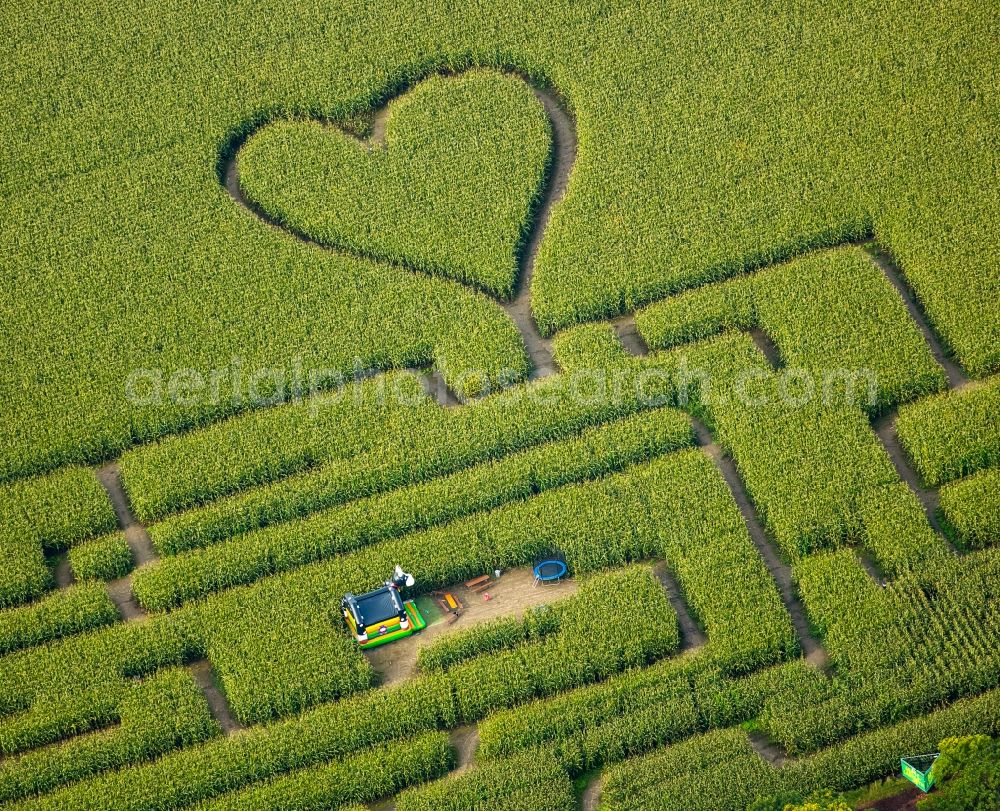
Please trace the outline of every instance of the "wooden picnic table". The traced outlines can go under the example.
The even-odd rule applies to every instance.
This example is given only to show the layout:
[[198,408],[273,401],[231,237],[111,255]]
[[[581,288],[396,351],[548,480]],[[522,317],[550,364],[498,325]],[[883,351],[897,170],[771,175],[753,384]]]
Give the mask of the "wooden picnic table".
[[484,575],[477,577],[465,582],[465,587],[476,593],[483,591],[489,587],[492,581],[490,574],[484,574]]
[[445,613],[449,615],[448,622],[453,623],[457,620],[464,608],[460,600],[450,592],[442,591],[434,591],[432,594],[438,604]]

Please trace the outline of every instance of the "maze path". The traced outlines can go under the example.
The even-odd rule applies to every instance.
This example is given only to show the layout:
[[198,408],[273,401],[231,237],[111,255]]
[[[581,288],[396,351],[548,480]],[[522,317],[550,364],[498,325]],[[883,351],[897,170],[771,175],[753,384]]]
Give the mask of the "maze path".
[[[970,384],[970,380],[963,370],[946,352],[911,290],[889,255],[874,243],[869,243],[864,247],[872,260],[900,295],[906,306],[911,318],[920,330],[934,358],[944,370],[950,391],[960,389]],[[929,523],[936,533],[951,545],[939,522],[937,515],[939,492],[938,488],[925,488],[899,443],[894,426],[899,408],[894,408],[873,421],[872,427],[889,456],[900,477],[917,497],[924,509]]]
[[[124,533],[137,567],[155,560],[159,557],[145,528],[135,519],[116,464],[111,464],[95,472],[96,476],[106,491],[114,509],[120,528]],[[215,683],[211,663],[205,659],[190,665],[189,670],[204,695],[212,715],[226,734],[231,734],[243,728],[233,715],[224,694]],[[108,583],[107,588],[109,596],[115,604],[124,621],[141,621],[147,618],[148,614],[134,597],[131,587],[132,573],[124,577]]]
[[57,564],[54,575],[55,584],[58,589],[65,589],[72,585],[76,582],[68,557],[63,557]]
[[[790,571],[781,560],[769,543],[746,494],[745,488],[732,461],[726,458],[712,436],[704,427],[699,425],[698,432],[704,452],[711,457],[723,474],[736,500],[753,539],[780,591],[784,603],[792,618],[803,649],[814,664],[821,665],[825,658],[822,649],[810,635],[802,608],[796,597]],[[148,536],[132,516],[114,466],[109,466],[99,474],[108,491],[123,529],[133,530],[133,548],[142,562],[153,556],[152,548],[142,544],[143,537],[148,542]],[[232,718],[224,698],[212,682],[210,666],[207,662],[201,662],[193,668],[217,719],[229,733],[240,727]],[[645,347],[629,319],[619,319],[614,325],[623,345],[635,354],[645,354]],[[688,645],[696,645],[705,640],[690,618],[682,602],[678,611]],[[761,332],[752,336],[758,346],[775,367],[780,366],[780,360],[772,342]],[[770,753],[768,747],[775,748],[773,744],[763,741],[758,743],[768,757],[780,758],[780,753]]]
[[791,618],[801,647],[808,660],[817,667],[823,667],[828,659],[819,643],[812,635],[803,604],[797,597],[791,569],[780,557],[770,542],[751,502],[742,479],[733,460],[724,454],[721,448],[704,425],[696,421],[695,425],[702,451],[711,458],[725,480],[738,507],[752,539],[778,589],[783,603]]
[[448,386],[444,378],[438,370],[432,368],[420,375],[421,384],[425,393],[442,407],[454,407],[462,405],[461,401]]
[[450,741],[457,754],[455,772],[465,771],[473,764],[479,744],[479,731],[476,725],[456,727],[450,734]]
[[582,811],[598,811],[601,803],[601,796],[603,784],[603,771],[595,775],[589,780],[580,797],[580,803]]
[[[827,663],[827,655],[817,640],[812,636],[804,607],[797,596],[790,567],[782,560],[768,540],[764,529],[748,496],[745,485],[733,460],[726,456],[707,427],[697,419],[692,419],[700,449],[711,459],[723,477],[747,527],[752,540],[777,586],[783,603],[791,618],[801,647],[808,661],[820,669]],[[636,331],[633,323],[620,319],[613,325],[625,349],[633,356],[640,357],[648,355],[648,349]],[[682,620],[683,639],[693,645],[704,644],[705,638],[695,627],[693,636]],[[766,356],[777,360],[777,351],[768,337],[759,330],[756,343],[768,346]],[[686,605],[678,612],[679,618],[687,615]]]
[[201,660],[189,666],[191,673],[206,699],[213,717],[219,724],[225,734],[232,734],[244,728],[233,715],[225,695],[219,688],[215,682],[211,663],[207,660]]
[[935,359],[944,369],[950,388],[959,388],[969,383],[969,379],[962,368],[945,352],[942,345],[914,294],[899,269],[885,249],[873,242],[868,242],[864,247],[874,263],[880,268],[888,280],[896,289],[905,303],[911,318],[920,329]]
[[626,316],[615,320],[612,325],[618,338],[626,350],[632,355],[641,357],[649,354],[649,348],[636,328],[634,317],[630,316]]
[[[99,481],[106,491],[114,509],[119,526],[122,531],[131,550],[136,566],[140,566],[158,557],[146,529],[136,521],[121,481],[119,470],[117,464],[109,464],[95,473]],[[125,577],[109,582],[107,586],[109,595],[118,608],[124,620],[129,621],[140,620],[146,616],[146,612],[138,603],[131,593],[131,573]]]
[[[532,365],[532,378],[548,376],[557,372],[553,357],[551,340],[542,336],[532,315],[531,306],[531,285],[538,252],[554,207],[564,197],[577,151],[577,140],[575,123],[554,91],[535,86],[524,75],[514,72],[528,84],[548,115],[552,130],[552,159],[541,202],[534,213],[530,236],[519,258],[520,270],[516,284],[514,298],[510,301],[492,299],[506,311],[518,328]],[[246,196],[241,185],[237,160],[241,147],[254,134],[252,130],[244,135],[227,150],[229,155],[220,172],[224,188],[238,205],[269,226],[285,232],[300,242],[328,251],[343,252],[338,248],[319,242],[302,232],[277,221]],[[379,144],[384,142],[388,106],[386,102],[374,115],[369,143]],[[451,406],[457,401],[453,394],[441,392],[443,382],[436,378],[434,387],[438,401]],[[411,272],[407,267],[399,266],[402,271]]]
[[[533,91],[549,117],[553,133],[553,159],[542,202],[535,214],[531,235],[521,258],[521,269],[514,301],[498,303],[506,309],[519,328],[538,376],[553,373],[550,341],[541,337],[530,311],[531,281],[538,249],[554,205],[564,196],[577,149],[575,123],[552,91],[533,87]],[[945,368],[951,383],[966,381],[965,375],[957,365],[948,359],[905,283],[886,255],[869,244],[866,248],[901,294],[911,314],[932,347],[934,355]],[[315,245],[314,241],[275,222],[245,197],[240,186],[236,161],[239,148],[247,136],[233,145],[222,171],[224,187],[237,203],[263,221],[301,241]],[[892,436],[891,426],[876,426],[901,475],[921,497],[933,525],[938,529],[933,513],[936,506],[936,494],[921,490]],[[438,371],[431,369],[421,377],[426,390],[441,405],[454,406],[460,402],[448,388]],[[635,354],[644,354],[646,348],[630,316],[614,321],[614,326],[625,347]],[[148,537],[142,529],[125,522],[126,537],[140,565],[149,558]],[[752,337],[774,366],[780,361],[773,344],[761,330],[753,330]],[[372,124],[372,141],[384,140],[388,107],[384,105],[375,113]],[[323,250],[338,250],[319,245]]]
[[660,561],[655,565],[653,570],[655,575],[660,581],[677,616],[680,628],[681,638],[681,651],[702,646],[707,642],[707,638],[695,622],[676,582],[670,575],[665,561]]
[[521,267],[514,300],[504,308],[518,326],[532,362],[535,377],[556,373],[551,342],[540,335],[531,311],[531,287],[538,251],[554,207],[565,195],[571,169],[576,159],[577,143],[575,124],[553,92],[533,87],[534,94],[542,104],[551,122],[553,139],[552,162],[542,203],[536,212],[531,235],[520,259]]
[[[541,337],[530,311],[530,287],[535,259],[552,207],[562,197],[576,150],[574,126],[553,94],[535,89],[554,126],[554,159],[552,175],[522,259],[522,270],[515,300],[501,304],[518,326],[538,377],[555,373],[550,341]],[[722,472],[759,551],[777,585],[808,660],[820,666],[825,660],[825,653],[811,634],[802,606],[795,593],[790,571],[769,543],[733,461],[725,456],[706,427],[696,422],[701,448]],[[114,464],[98,471],[139,566],[156,557],[145,529],[134,520]],[[905,283],[885,256],[872,249],[872,256],[902,296],[914,321],[920,328],[939,363],[944,367],[951,389],[969,382],[959,366],[948,358]],[[896,439],[893,426],[895,411],[879,419],[873,426],[901,477],[921,499],[933,528],[941,533],[934,514],[938,493],[921,488]],[[216,717],[228,734],[240,729],[212,678],[211,665],[205,660],[190,666]],[[705,641],[661,563],[659,573],[681,622],[685,647],[701,645]],[[143,613],[131,597],[129,577],[109,584],[109,592],[126,619],[140,619]],[[630,317],[617,319],[613,325],[624,347],[635,356],[648,352]],[[429,390],[442,405],[461,405],[433,369],[423,378]],[[267,218],[242,196],[234,156],[226,171],[226,187],[239,203],[262,219]],[[760,329],[751,331],[751,336],[774,368],[780,368],[780,358],[772,341]],[[755,749],[771,763],[778,764],[784,760],[784,752],[761,736],[750,736]],[[452,738],[461,738],[459,768],[466,768],[476,747],[463,745],[478,735],[474,727],[456,731]],[[600,789],[599,778],[588,784],[583,807],[596,807]],[[384,131],[384,109],[375,121],[375,139]],[[315,245],[311,239],[292,233],[297,238]]]
[[788,755],[781,747],[768,739],[766,735],[758,731],[748,733],[750,744],[757,753],[767,762],[774,766],[780,766],[788,760]]
[[895,428],[898,411],[893,409],[873,422],[872,427],[893,463],[900,477],[917,497],[923,508],[928,521],[937,534],[946,537],[937,518],[937,511],[939,500],[939,492],[937,488],[931,489],[925,488],[921,483],[919,477],[913,468],[899,442]]

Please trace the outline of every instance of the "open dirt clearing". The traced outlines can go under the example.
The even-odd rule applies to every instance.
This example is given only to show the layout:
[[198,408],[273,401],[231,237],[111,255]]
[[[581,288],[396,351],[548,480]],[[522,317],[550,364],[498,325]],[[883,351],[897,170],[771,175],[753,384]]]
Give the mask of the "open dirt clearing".
[[577,591],[578,583],[571,579],[549,584],[536,584],[532,568],[520,568],[504,572],[484,593],[474,593],[460,584],[447,589],[463,604],[464,608],[458,620],[450,624],[446,615],[431,621],[423,631],[393,643],[372,649],[364,653],[380,676],[383,684],[391,684],[413,676],[416,671],[416,662],[419,649],[452,630],[461,630],[502,616],[520,616],[529,608],[565,598]]

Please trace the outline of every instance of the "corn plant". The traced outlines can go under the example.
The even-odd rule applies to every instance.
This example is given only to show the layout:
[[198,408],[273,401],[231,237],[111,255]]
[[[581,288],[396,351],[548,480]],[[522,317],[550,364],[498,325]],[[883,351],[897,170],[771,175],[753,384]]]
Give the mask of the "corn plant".
[[944,485],[940,491],[940,510],[947,525],[960,543],[967,548],[978,549],[1000,543],[1000,469],[985,470],[961,480]]
[[872,414],[945,388],[945,376],[900,296],[869,256],[859,248],[847,248],[813,255],[740,281],[751,290],[758,324],[772,338],[785,365],[812,374],[821,395],[835,402],[854,404]]
[[112,580],[123,577],[133,568],[133,554],[123,533],[117,532],[101,536],[77,545],[70,549],[68,556],[71,568],[75,577],[80,581],[95,580]]
[[490,621],[474,628],[449,634],[420,648],[417,661],[420,669],[426,672],[444,671],[464,661],[486,654],[499,653],[530,641],[538,640],[555,633],[559,630],[564,599],[551,605],[540,605],[526,612],[523,617],[506,617]]
[[608,770],[601,798],[614,811],[648,809],[677,809],[688,808],[743,809],[757,796],[768,793],[777,787],[777,776],[752,748],[745,732],[739,729],[726,729],[707,733],[643,757],[625,761]]
[[176,512],[258,485],[265,484],[326,462],[353,457],[372,449],[390,431],[410,427],[432,417],[429,412],[436,407],[423,395],[416,377],[402,373],[390,377],[360,382],[345,393],[325,395],[321,394],[293,403],[236,416],[194,432],[169,437],[123,454],[120,463],[122,478],[136,515],[142,522],[150,522]]
[[[694,356],[697,366],[711,374],[712,389],[692,405],[696,413],[703,412],[714,427],[719,442],[734,459],[751,498],[764,523],[789,558],[794,559],[815,549],[838,545],[858,536],[860,521],[857,503],[880,487],[899,481],[895,469],[861,411],[844,403],[826,403],[819,397],[790,403],[784,392],[783,379],[762,367],[763,355],[735,370],[718,357],[714,343],[751,342],[747,339],[719,339],[707,342]],[[750,388],[741,387],[741,372],[752,375]]]
[[952,736],[975,733],[995,734],[998,730],[997,713],[1000,692],[993,690],[977,697],[961,700],[926,715],[858,735],[805,758],[791,762],[782,769],[781,781],[785,786],[806,792],[822,788],[845,790],[894,773],[899,769],[899,758],[909,754],[936,750],[941,739]]
[[940,535],[933,530],[920,502],[904,482],[875,489],[861,506],[860,515],[862,525],[861,542],[872,554],[883,572],[889,576],[896,576],[909,571],[926,569],[935,566],[936,562],[951,554],[948,545]]
[[472,71],[453,78],[432,77],[390,104],[384,142],[366,149],[337,129],[299,121],[270,124],[255,134],[239,153],[240,180],[248,196],[283,225],[321,242],[359,254],[454,278],[504,298],[511,296],[518,273],[518,250],[528,233],[531,211],[540,194],[550,150],[549,120],[527,85],[520,79],[483,71]]
[[516,807],[525,811],[569,811],[577,806],[572,786],[566,774],[550,755],[533,753],[478,766],[470,771],[421,787],[408,790],[399,796],[396,805],[399,811],[461,811],[472,808],[494,811]]
[[192,526],[184,514],[152,527],[151,533],[158,548],[174,555],[142,570],[133,579],[134,590],[147,608],[165,608],[224,587],[243,583],[361,547],[530,496],[553,487],[600,476],[690,442],[690,424],[683,414],[665,408],[585,430],[577,437],[545,443],[441,477],[349,502],[302,519],[267,526],[205,549],[176,554],[204,537],[175,530]]
[[[990,607],[996,593],[996,577],[1000,560],[991,550],[961,559],[951,555],[934,559],[931,567],[907,572],[882,587],[873,582],[849,550],[815,555],[794,567],[797,581],[810,617],[824,638],[824,643],[838,669],[838,677],[819,693],[781,696],[766,708],[763,725],[792,752],[809,752],[851,734],[926,712],[943,701],[992,689],[998,683],[996,648],[1000,627]],[[882,640],[878,646],[870,645],[873,638]]]
[[[575,396],[572,381],[559,377],[537,381],[529,387],[500,393],[454,410],[422,407],[404,412],[397,421],[371,437],[372,450],[347,459],[333,459],[318,467],[217,501],[202,508],[171,516],[149,529],[154,543],[164,555],[193,546],[204,546],[257,528],[297,518],[355,499],[437,477],[547,441],[566,439],[584,429],[627,416],[653,404],[629,395],[629,386],[624,386],[626,397],[619,401],[612,398],[593,401]],[[150,500],[162,503],[156,494],[174,486],[168,482],[162,486],[156,483],[159,469],[169,458],[140,448],[132,458],[131,488],[137,499],[148,497],[137,489],[136,478],[151,483]],[[197,455],[208,461],[213,447],[196,433],[171,443],[177,447],[198,446]],[[686,429],[677,421],[664,428],[666,434],[682,434]],[[176,476],[179,491],[188,486],[187,474],[181,473]]]
[[802,690],[802,685],[822,677],[802,661],[775,666],[743,678],[727,677],[704,652],[696,652],[679,658],[669,659],[645,669],[629,671],[598,685],[583,687],[524,707],[493,714],[480,724],[480,756],[489,758],[502,757],[541,746],[552,752],[571,775],[577,775],[686,738],[703,730],[736,724],[757,716],[768,697],[779,691]]
[[[974,378],[1000,371],[996,150],[991,105],[996,64],[992,4],[941,4],[927,15],[898,0],[867,8],[835,2],[787,5],[763,16],[754,4],[607,3],[597,12],[557,0],[526,14],[506,3],[400,5],[228,3],[206,9],[186,1],[150,9],[109,3],[67,19],[58,4],[24,4],[5,16],[3,156],[3,265],[8,294],[1,298],[0,607],[38,601],[12,617],[0,669],[0,775],[34,759],[13,793],[25,808],[180,809],[259,784],[246,804],[347,803],[384,787],[338,771],[337,762],[362,750],[457,723],[461,709],[449,669],[392,690],[367,690],[364,670],[321,621],[332,594],[376,583],[387,565],[413,560],[437,586],[564,546],[577,573],[663,557],[706,634],[718,724],[756,703],[725,680],[793,653],[789,621],[716,473],[691,460],[665,459],[585,482],[553,455],[449,515],[446,476],[631,413],[640,405],[580,406],[552,379],[367,437],[331,417],[328,436],[310,436],[281,410],[261,414],[255,428],[203,429],[250,407],[226,381],[216,402],[132,404],[122,388],[135,370],[215,369],[237,355],[247,370],[302,363],[339,372],[434,365],[463,396],[525,377],[528,366],[521,334],[498,304],[462,281],[506,295],[515,277],[555,136],[573,172],[562,175],[531,278],[531,313],[544,334],[575,327],[556,342],[566,364],[618,364],[629,373],[703,358],[719,376],[769,370],[749,340],[728,335],[644,362],[624,357],[608,329],[585,324],[671,297],[651,343],[687,342],[750,323],[742,286],[681,292],[741,274],[754,289],[754,320],[777,341],[782,359],[815,369],[835,359],[878,370],[877,409],[937,390],[941,377],[895,295],[853,249],[766,269],[816,248],[878,235],[944,346]],[[995,730],[998,630],[990,613],[999,576],[993,547],[953,561],[931,537],[857,409],[747,412],[697,395],[685,401],[733,457],[767,529],[794,565],[806,606],[835,662],[835,677],[772,696],[760,713],[780,739],[807,751],[850,735],[797,770],[766,767],[740,734],[628,765],[638,783],[605,800],[645,808],[743,805],[748,795],[835,776],[846,785],[886,773],[901,751],[932,747],[943,734]],[[146,588],[148,604],[177,609],[135,623],[85,628],[107,605],[65,624],[61,612],[75,597],[49,598],[48,554],[114,530],[109,505],[84,467],[51,491],[43,474],[163,440],[124,465],[140,516],[170,516],[159,539],[172,551],[221,543],[227,554]],[[155,674],[211,651],[244,718],[290,717],[206,742],[175,738],[175,753],[114,734]],[[925,481],[945,483],[996,465],[996,402],[974,389],[902,408],[898,435]],[[434,516],[374,524],[344,515],[359,534],[305,556],[275,534],[268,543],[226,546],[237,535],[351,503],[390,510],[400,501],[364,499],[433,481]],[[297,181],[296,223],[317,211],[339,229],[354,216],[354,253],[310,247],[248,214],[220,189],[220,173],[239,140],[256,132],[242,161],[250,186],[278,198],[280,168]],[[424,805],[561,807],[570,795],[558,762],[543,754],[539,773],[524,765],[409,800]],[[393,143],[374,157],[356,148],[352,178],[368,180],[372,194],[331,211],[334,189],[309,188],[310,172],[350,141],[303,119],[356,125],[391,98]],[[609,674],[579,650],[564,671],[540,653],[556,634],[502,650],[513,683],[484,682],[483,706],[516,702]],[[635,752],[670,720],[651,708],[639,724],[612,718],[578,740],[581,759]],[[554,134],[524,81],[470,68],[515,69],[560,95],[576,119]],[[96,541],[72,553],[80,572],[116,573],[121,541]],[[856,561],[851,544],[864,544],[893,580],[883,590]],[[970,536],[981,531],[966,494],[941,501]],[[169,740],[177,702],[151,701]],[[690,706],[666,692],[681,736]],[[420,137],[425,164],[393,157]],[[408,217],[403,197],[419,197],[425,217]],[[633,661],[638,651],[613,648],[615,667]],[[979,692],[982,697],[935,712],[942,703]],[[540,494],[513,497],[531,476]],[[525,392],[557,395],[542,409]],[[257,650],[245,639],[251,631],[270,638]],[[691,394],[665,385],[666,402]]]
[[248,808],[279,808],[301,811],[342,808],[340,804],[370,802],[389,796],[405,788],[443,776],[453,765],[452,751],[446,733],[429,732],[422,735],[374,747],[333,762],[316,765],[209,800],[198,807],[211,811],[237,810]]
[[724,331],[748,330],[758,325],[754,296],[755,284],[761,273],[720,283],[704,285],[668,298],[639,310],[635,316],[636,327],[649,348],[663,349],[707,338]]
[[118,726],[84,735],[42,750],[28,752],[6,761],[0,771],[0,802],[9,802],[49,791],[64,783],[158,756],[176,748],[195,745],[220,733],[202,693],[189,674],[181,669],[166,669],[147,681],[134,685],[126,694],[120,706],[120,722]]
[[[0,182],[9,237],[6,266],[12,289],[26,292],[3,309],[9,429],[0,439],[1,476],[22,475],[72,461],[92,460],[141,440],[223,416],[227,408],[130,410],[121,403],[121,384],[131,368],[228,358],[235,351],[256,369],[303,347],[325,366],[345,367],[354,356],[392,366],[442,356],[488,355],[495,365],[521,351],[516,329],[469,291],[356,257],[325,256],[265,227],[221,194],[213,156],[232,152],[231,141],[274,119],[354,120],[438,70],[517,67],[537,82],[553,84],[575,113],[580,146],[567,193],[555,209],[539,254],[532,304],[546,331],[620,313],[674,292],[875,231],[892,249],[935,326],[974,375],[998,368],[994,264],[996,198],[990,139],[967,136],[990,127],[988,111],[966,100],[988,95],[993,51],[977,33],[988,29],[988,8],[916,21],[898,0],[875,14],[845,14],[840,5],[781,10],[767,26],[742,6],[730,16],[709,5],[678,22],[665,5],[645,7],[639,22],[595,26],[566,4],[557,4],[518,27],[502,4],[476,16],[436,2],[404,26],[371,26],[367,9],[287,13],[277,23],[262,9],[243,4],[201,26],[205,36],[193,37],[189,2],[164,10],[162,30],[142,27],[124,12],[82,21],[64,33],[65,53],[92,55],[72,62],[74,82],[60,81],[48,50],[11,54],[3,66],[24,79],[7,90],[12,116],[1,137],[11,159]],[[114,317],[138,296],[158,314],[148,331]],[[32,42],[52,28],[52,17],[40,13],[18,24],[17,37]],[[948,61],[953,31],[971,32],[963,61]],[[434,199],[442,207],[470,192],[446,182]],[[433,147],[446,155],[452,132],[428,128]],[[794,47],[787,31],[814,30],[807,50]],[[139,57],[154,47],[177,58],[168,64]],[[329,48],[360,31],[366,34],[360,47]],[[232,29],[248,34],[240,41],[217,44]],[[748,58],[747,42],[757,43],[758,60]],[[177,306],[161,307],[168,290]],[[125,276],[102,273],[113,265]]]
[[[439,721],[432,684],[423,683],[375,693],[364,700],[326,705],[309,713],[276,724],[251,728],[236,736],[216,738],[169,753],[151,762],[128,766],[90,778],[38,798],[24,801],[19,807],[29,809],[84,807],[95,809],[176,809],[232,792],[221,804],[239,801],[241,797],[271,797],[287,802],[323,791],[369,792],[394,790],[392,782],[343,783],[343,779],[356,780],[356,775],[337,768],[344,762],[371,764],[371,747],[383,744],[405,768],[389,768],[397,789],[406,784],[406,773],[427,777],[449,763],[450,754],[438,734],[405,741],[417,744],[416,752],[431,758],[423,768],[405,758],[405,746],[390,743],[398,738],[430,731]],[[238,791],[270,778],[278,778],[240,795]],[[397,717],[401,707],[407,707],[403,717]]]
[[607,770],[602,799],[611,810],[708,808],[740,810],[756,799],[775,795],[804,798],[810,792],[825,788],[843,791],[896,772],[903,754],[932,750],[943,737],[974,732],[994,732],[997,728],[996,713],[1000,693],[992,691],[976,698],[963,700],[920,718],[861,734],[806,757],[789,761],[777,768],[764,762],[751,745],[744,730],[736,729],[716,730],[648,755],[623,762]]
[[45,561],[44,553],[62,550],[115,527],[115,516],[107,496],[90,470],[70,467],[51,474],[0,486],[0,585],[0,607],[19,604],[38,596],[51,585],[51,575]]
[[57,591],[30,605],[0,611],[0,655],[5,653],[112,623],[120,619],[117,609],[109,598],[102,584],[81,584]]
[[[633,568],[594,576],[583,583],[579,592],[562,604],[559,631],[494,653],[485,648],[479,656],[453,666],[446,672],[453,684],[459,713],[466,722],[475,722],[493,711],[524,703],[533,698],[546,696],[587,682],[604,679],[621,670],[643,664],[675,651],[680,641],[676,619],[663,591],[647,570]],[[618,629],[606,628],[598,635],[593,626],[594,618],[617,610],[623,626],[632,629],[625,635]]]
[[900,408],[895,428],[900,441],[924,482],[930,486],[936,486],[974,472],[982,468],[1000,465],[1000,421],[996,418],[1000,410],[1000,376],[980,384],[932,397]]

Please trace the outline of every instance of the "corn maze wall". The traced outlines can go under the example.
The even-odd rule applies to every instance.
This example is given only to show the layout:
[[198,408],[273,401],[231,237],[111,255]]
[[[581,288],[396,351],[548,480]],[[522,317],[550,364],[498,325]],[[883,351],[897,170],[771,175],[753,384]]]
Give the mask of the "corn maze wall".
[[[18,3],[0,10],[4,36],[0,255],[6,282],[0,317],[0,805],[21,809],[572,809],[741,809],[762,796],[861,785],[949,735],[1000,731],[1000,231],[997,20],[983,4],[669,2],[375,2]],[[400,562],[427,593],[491,571],[523,568],[557,551],[580,588],[542,611],[465,625],[421,648],[414,675],[387,684],[339,620],[340,595],[375,587]]]

